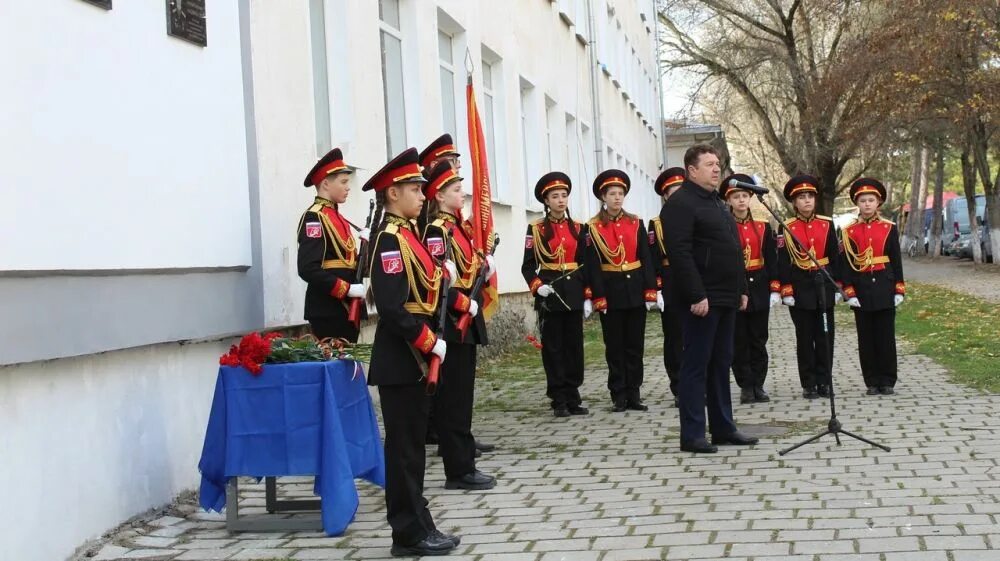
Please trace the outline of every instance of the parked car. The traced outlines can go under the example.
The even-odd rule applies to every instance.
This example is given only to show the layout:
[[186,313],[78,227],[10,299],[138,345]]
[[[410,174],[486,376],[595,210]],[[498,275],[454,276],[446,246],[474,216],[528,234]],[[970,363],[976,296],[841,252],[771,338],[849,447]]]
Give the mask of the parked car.
[[[945,206],[945,219],[946,231],[950,225],[951,233],[944,245],[948,248],[948,254],[964,258],[971,258],[973,254],[971,246],[971,236],[972,230],[969,220],[967,200],[962,196],[948,201]],[[976,213],[978,220],[982,220],[985,214],[985,195],[976,195]]]

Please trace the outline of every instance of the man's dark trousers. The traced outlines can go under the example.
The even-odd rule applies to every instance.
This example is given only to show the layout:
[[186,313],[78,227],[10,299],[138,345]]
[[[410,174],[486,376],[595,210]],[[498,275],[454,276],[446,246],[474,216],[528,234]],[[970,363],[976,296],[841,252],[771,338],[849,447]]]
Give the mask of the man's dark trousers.
[[707,406],[710,430],[713,435],[721,437],[728,436],[737,430],[732,417],[732,407],[729,382],[729,373],[733,357],[736,308],[710,307],[706,317],[695,316],[689,310],[681,311],[684,344],[679,383],[679,402],[681,425],[681,443],[690,442],[705,437],[705,411]]

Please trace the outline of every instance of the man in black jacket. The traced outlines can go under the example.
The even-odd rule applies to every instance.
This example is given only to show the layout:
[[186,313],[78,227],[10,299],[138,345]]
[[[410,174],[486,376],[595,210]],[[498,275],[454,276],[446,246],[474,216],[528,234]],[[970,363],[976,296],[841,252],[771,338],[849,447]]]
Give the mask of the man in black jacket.
[[[721,177],[719,155],[712,146],[698,144],[688,149],[684,158],[687,177],[680,189],[664,205],[660,214],[673,280],[671,299],[681,317],[684,345],[679,388],[681,431],[681,450],[699,453],[715,453],[717,444],[751,445],[758,440],[739,432],[733,420],[728,371],[732,363],[736,311],[745,309],[748,301],[746,276],[735,220],[717,193]],[[705,439],[705,410],[707,405],[712,444]]]

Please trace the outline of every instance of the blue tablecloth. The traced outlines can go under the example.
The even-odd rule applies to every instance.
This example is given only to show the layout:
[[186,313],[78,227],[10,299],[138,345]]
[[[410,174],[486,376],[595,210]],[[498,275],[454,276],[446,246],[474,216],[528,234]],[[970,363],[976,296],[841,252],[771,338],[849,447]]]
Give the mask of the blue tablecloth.
[[225,487],[229,478],[235,476],[254,476],[315,475],[315,492],[321,499],[323,529],[330,535],[341,535],[353,518],[359,503],[354,478],[362,478],[385,487],[384,455],[376,419],[361,366],[353,361],[338,361],[266,365],[258,377],[241,368],[220,367],[199,468],[201,473],[200,504],[205,509],[221,511],[226,501]]

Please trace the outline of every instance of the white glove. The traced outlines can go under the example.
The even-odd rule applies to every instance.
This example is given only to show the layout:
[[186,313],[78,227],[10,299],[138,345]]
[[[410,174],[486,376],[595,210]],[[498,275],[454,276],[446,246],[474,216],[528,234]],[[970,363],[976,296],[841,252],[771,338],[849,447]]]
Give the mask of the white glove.
[[859,308],[862,306],[861,305],[857,297],[852,297],[847,300],[847,304],[852,308]]
[[495,275],[497,271],[495,263],[494,255],[487,255],[486,258],[487,273],[486,277],[488,281],[491,278]]
[[351,284],[347,293],[347,298],[360,298],[364,297],[365,293],[365,288],[363,284]]
[[647,311],[651,311],[653,308],[657,306],[657,303],[652,301],[648,301],[644,303],[647,310]]
[[779,293],[773,291],[770,295],[770,307],[774,307],[782,302],[782,299]]
[[586,299],[583,304],[584,317],[587,318],[593,313],[593,307],[591,299]]
[[431,354],[437,355],[441,359],[442,363],[445,359],[447,346],[445,341],[439,337],[431,350]]
[[476,317],[479,310],[479,306],[477,300],[472,300],[470,303],[470,307],[468,312],[471,317]]
[[783,304],[790,307],[794,307],[795,305],[795,300],[793,296],[787,296],[782,298],[782,304]]
[[656,296],[656,305],[660,312],[663,312],[665,309],[665,304],[664,299],[662,293],[658,292]]
[[543,284],[537,289],[536,294],[539,296],[544,298],[549,296],[554,293],[554,289],[548,284]]
[[369,241],[370,235],[371,232],[369,228],[364,228],[358,232],[358,235],[359,239],[365,242]]
[[843,298],[842,293],[839,291],[835,293],[835,304],[839,304],[842,302]]
[[904,296],[900,294],[896,294],[894,297],[894,306],[897,307],[901,304],[902,304],[904,300]]
[[452,260],[444,260],[444,266],[449,279],[453,284],[458,278],[457,268],[455,264]]

